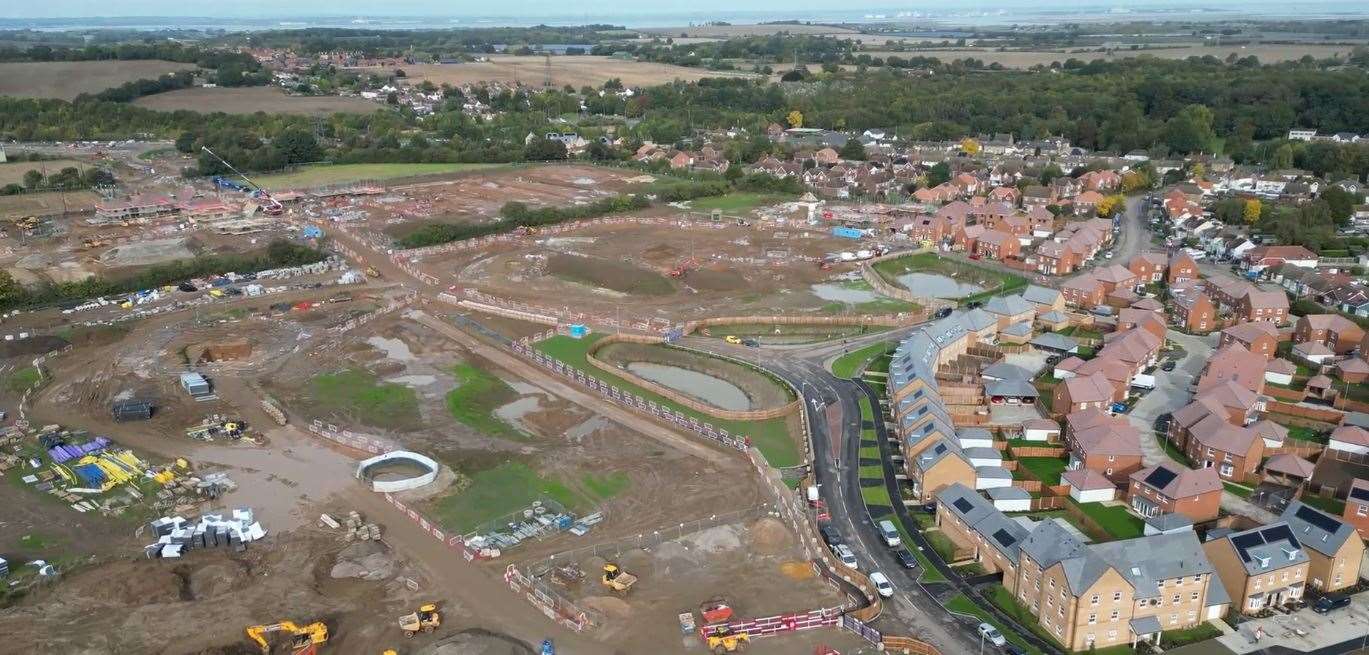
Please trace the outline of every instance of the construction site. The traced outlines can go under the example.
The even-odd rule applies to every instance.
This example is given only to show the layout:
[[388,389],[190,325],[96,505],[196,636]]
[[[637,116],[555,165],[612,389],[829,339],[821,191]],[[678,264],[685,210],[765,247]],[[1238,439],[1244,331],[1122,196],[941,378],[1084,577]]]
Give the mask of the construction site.
[[[265,652],[536,653],[548,638],[559,652],[645,652],[665,648],[784,653],[825,648],[858,653],[866,640],[834,629],[840,616],[874,597],[842,576],[791,507],[792,494],[774,470],[800,471],[805,444],[802,414],[792,389],[750,365],[658,343],[570,340],[580,366],[604,377],[591,385],[531,353],[548,340],[548,315],[513,308],[543,307],[661,328],[726,314],[832,316],[916,311],[917,307],[876,296],[831,254],[851,244],[806,221],[812,210],[794,202],[730,217],[673,206],[516,235],[476,250],[416,251],[413,258],[378,255],[395,234],[427,221],[492,221],[507,200],[550,205],[582,203],[647,182],[630,170],[548,165],[386,185],[357,182],[321,189],[242,194],[229,184],[183,193],[198,200],[233,198],[264,231],[236,235],[187,222],[184,208],[101,222],[97,214],[43,219],[61,229],[12,241],[13,263],[42,253],[41,280],[64,268],[104,276],[213,252],[246,251],[277,235],[330,247],[335,258],[272,280],[232,279],[152,297],[26,312],[6,318],[0,397],[13,443],[56,448],[37,465],[15,450],[0,499],[18,510],[0,529],[0,553],[14,571],[0,624],[17,648],[104,652],[231,653]],[[67,492],[54,505],[38,488],[61,478],[59,457],[73,458],[71,486],[89,483],[82,475],[127,475],[148,501],[116,513],[110,504]],[[722,337],[793,338],[793,326],[761,320],[690,329]],[[605,395],[609,386],[661,403],[650,412]],[[43,441],[29,427],[55,424],[76,437]],[[139,195],[104,208],[133,213]],[[415,286],[410,269],[437,283]],[[124,455],[96,467],[114,446]]]

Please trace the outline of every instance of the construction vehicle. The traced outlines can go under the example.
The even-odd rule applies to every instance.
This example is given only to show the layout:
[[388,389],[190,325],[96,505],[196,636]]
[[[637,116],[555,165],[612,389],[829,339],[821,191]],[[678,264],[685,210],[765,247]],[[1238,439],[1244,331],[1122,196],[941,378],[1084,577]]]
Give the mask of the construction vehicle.
[[317,647],[327,642],[329,638],[328,627],[322,622],[316,622],[301,626],[289,620],[267,625],[256,625],[246,628],[246,633],[258,646],[264,655],[270,655],[271,647],[267,637],[271,633],[284,632],[291,636],[290,648],[293,655],[300,655],[316,651]]
[[372,278],[378,278],[382,277],[379,271],[374,267],[367,267],[364,272],[367,277]]
[[616,563],[606,563],[603,567],[603,574],[601,580],[603,585],[615,591],[622,593],[628,592],[633,585],[638,581],[638,577],[621,569]]
[[714,629],[712,634],[707,637],[707,645],[709,650],[716,655],[744,651],[749,644],[750,639],[748,633],[734,633],[725,625]]
[[699,268],[699,265],[696,259],[692,258],[683,261],[667,272],[670,277],[675,278],[680,278],[684,276],[692,270]]
[[419,631],[430,633],[441,626],[442,619],[441,615],[437,610],[436,604],[423,604],[416,612],[402,616],[397,620],[406,637],[412,637]]
[[202,150],[219,161],[227,168],[245,181],[248,187],[224,178],[216,176],[213,180],[217,187],[233,189],[246,192],[250,190],[251,197],[258,201],[264,213],[271,216],[278,216],[284,214],[284,206],[270,195],[266,190],[249,178],[207,147],[202,146]]
[[721,596],[717,596],[706,601],[699,606],[699,611],[706,625],[711,624],[724,623],[733,617],[734,611],[729,602]]

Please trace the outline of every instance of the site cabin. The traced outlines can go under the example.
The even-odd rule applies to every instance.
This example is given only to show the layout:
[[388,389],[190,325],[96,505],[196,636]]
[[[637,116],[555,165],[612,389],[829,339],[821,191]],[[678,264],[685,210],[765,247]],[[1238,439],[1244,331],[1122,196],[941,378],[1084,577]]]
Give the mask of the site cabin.
[[210,384],[201,374],[194,372],[185,372],[180,374],[180,384],[185,391],[192,396],[196,397],[209,395],[212,392]]

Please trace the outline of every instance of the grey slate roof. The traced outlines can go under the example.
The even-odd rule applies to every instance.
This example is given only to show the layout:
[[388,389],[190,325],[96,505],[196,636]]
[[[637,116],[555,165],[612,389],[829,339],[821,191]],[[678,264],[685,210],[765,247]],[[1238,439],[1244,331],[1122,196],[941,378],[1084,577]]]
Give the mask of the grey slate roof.
[[1348,538],[1357,537],[1356,529],[1336,517],[1299,502],[1295,501],[1288,505],[1280,518],[1288,523],[1289,527],[1300,544],[1327,556],[1334,556]]
[[1012,336],[1026,337],[1032,333],[1032,325],[1028,322],[1024,321],[1007,326],[1000,332]]
[[1222,537],[1236,553],[1248,575],[1256,575],[1308,562],[1308,556],[1293,533],[1287,522],[1281,521],[1244,531],[1232,533]]
[[1027,530],[998,511],[980,494],[960,483],[955,483],[938,492],[937,499],[940,504],[958,517],[963,523],[984,536],[985,540],[1011,560],[1017,562],[1017,550],[1019,542],[1026,536]]
[[[1208,560],[1195,534],[1189,531],[1169,534],[1162,534],[1094,545],[1092,549],[1097,555],[1105,560],[1133,585],[1137,598],[1153,598],[1160,595],[1157,581],[1179,577],[1214,573],[1214,569]],[[1094,580],[1089,580],[1087,586],[1092,584]]]
[[1023,299],[1022,295],[1013,295],[1009,296],[997,296],[990,299],[982,308],[988,312],[1002,316],[1011,316],[1029,312],[1034,312],[1035,308],[1032,304]]
[[988,489],[987,494],[993,500],[1016,500],[1031,499],[1031,493],[1019,487],[1013,486],[1008,487],[999,487]]
[[1132,632],[1138,635],[1148,635],[1161,632],[1162,628],[1159,620],[1156,615],[1149,615],[1143,617],[1135,618],[1129,621],[1129,626]]
[[1019,379],[1014,379],[986,383],[985,388],[985,394],[989,396],[1028,398],[1035,398],[1040,396],[1039,391],[1030,381]]
[[995,448],[987,447],[972,447],[961,449],[964,455],[972,459],[994,459],[1002,462],[1002,453]]
[[977,331],[982,330],[997,324],[997,318],[982,308],[977,308],[958,315],[963,328],[970,331]]
[[1059,323],[1066,322],[1070,320],[1069,316],[1061,311],[1052,310],[1050,311],[1039,315],[1037,319],[1051,323]]
[[1012,473],[1003,467],[997,466],[981,466],[975,468],[976,478],[997,479],[1012,479]]
[[1021,297],[1028,302],[1044,305],[1052,305],[1060,298],[1060,293],[1058,290],[1036,285],[1030,285],[1022,292]]
[[1002,380],[1011,379],[1031,379],[1032,373],[1023,367],[1012,364],[1005,361],[1001,361],[984,368],[981,372],[981,377],[988,378],[994,378]]
[[1193,524],[1192,520],[1185,515],[1178,513],[1161,513],[1145,518],[1144,521],[1147,525],[1163,532],[1175,530],[1186,527],[1191,528]]
[[1078,342],[1073,338],[1052,332],[1047,332],[1038,335],[1031,339],[1030,343],[1035,346],[1042,348],[1064,352],[1072,352],[1078,348]]
[[957,435],[962,441],[970,439],[981,440],[992,440],[993,436],[989,430],[979,427],[962,427],[957,430]]

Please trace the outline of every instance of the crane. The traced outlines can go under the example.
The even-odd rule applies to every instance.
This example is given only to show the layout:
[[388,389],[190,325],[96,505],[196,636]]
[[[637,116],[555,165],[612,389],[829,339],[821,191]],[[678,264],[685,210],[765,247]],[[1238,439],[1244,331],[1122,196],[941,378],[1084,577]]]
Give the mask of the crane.
[[322,622],[316,622],[302,626],[291,621],[287,620],[267,625],[256,625],[246,628],[246,633],[259,647],[264,655],[269,655],[271,649],[265,635],[277,632],[286,632],[292,636],[291,652],[297,654],[303,652],[313,652],[317,646],[327,642],[329,637],[327,626]]
[[[244,180],[253,190],[253,197],[263,201],[263,210],[266,214],[274,216],[283,214],[284,208],[282,204],[276,200],[263,188],[206,146],[202,146],[203,151],[216,159],[231,171]],[[229,185],[238,188],[242,188],[238,185]],[[222,186],[223,182],[217,182]]]

